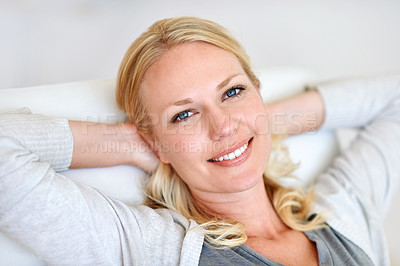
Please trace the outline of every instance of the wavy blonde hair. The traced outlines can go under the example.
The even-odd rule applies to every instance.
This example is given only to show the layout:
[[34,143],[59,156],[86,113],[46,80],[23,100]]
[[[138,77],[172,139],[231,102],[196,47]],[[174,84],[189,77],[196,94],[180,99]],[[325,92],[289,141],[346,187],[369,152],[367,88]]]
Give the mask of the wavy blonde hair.
[[[116,96],[119,107],[127,113],[129,117],[135,124],[141,134],[151,137],[153,134],[146,107],[142,99],[140,85],[146,71],[154,62],[170,48],[180,44],[200,41],[214,45],[231,53],[237,58],[246,74],[254,85],[259,88],[260,82],[251,69],[249,57],[241,46],[230,34],[225,28],[213,22],[193,17],[180,17],[161,20],[155,23],[134,41],[126,53],[121,63],[118,75]],[[194,219],[204,231],[205,239],[219,247],[230,247],[237,246],[246,242],[245,225],[236,221],[227,220],[211,216],[197,207],[187,186],[178,175],[171,165],[160,163],[159,167],[150,178],[145,189],[147,195],[144,204],[152,208],[168,208],[179,212],[188,219]],[[279,178],[289,176],[298,167],[290,159],[287,148],[283,146],[280,137],[273,136],[272,155],[267,168],[263,175],[267,194],[279,216],[286,225],[293,229],[303,231],[312,230],[322,227],[324,220],[320,214],[309,218],[310,207],[313,201],[313,193],[305,193],[302,189],[296,190],[282,186],[278,182]]]

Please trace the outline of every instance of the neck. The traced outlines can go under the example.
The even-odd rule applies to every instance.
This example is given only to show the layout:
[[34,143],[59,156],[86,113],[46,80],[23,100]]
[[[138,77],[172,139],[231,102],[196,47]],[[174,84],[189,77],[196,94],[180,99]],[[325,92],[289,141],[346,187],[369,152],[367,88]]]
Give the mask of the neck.
[[238,221],[242,223],[246,226],[246,232],[247,236],[261,236],[269,238],[273,238],[281,232],[288,229],[286,225],[281,221],[267,195],[263,181],[261,181],[255,186],[248,190],[236,193],[212,193],[192,191],[197,206],[213,216]]

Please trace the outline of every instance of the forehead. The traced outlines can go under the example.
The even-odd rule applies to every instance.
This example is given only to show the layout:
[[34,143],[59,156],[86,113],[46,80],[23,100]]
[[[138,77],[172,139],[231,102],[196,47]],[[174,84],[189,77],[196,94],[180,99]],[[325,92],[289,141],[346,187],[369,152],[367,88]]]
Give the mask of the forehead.
[[177,46],[169,50],[160,57],[146,72],[140,88],[143,96],[143,99],[150,110],[155,111],[167,102],[180,100],[189,97],[196,97],[202,91],[217,87],[220,82],[233,74],[245,74],[238,60],[233,54],[213,45],[201,42],[192,42],[194,43],[182,44]]

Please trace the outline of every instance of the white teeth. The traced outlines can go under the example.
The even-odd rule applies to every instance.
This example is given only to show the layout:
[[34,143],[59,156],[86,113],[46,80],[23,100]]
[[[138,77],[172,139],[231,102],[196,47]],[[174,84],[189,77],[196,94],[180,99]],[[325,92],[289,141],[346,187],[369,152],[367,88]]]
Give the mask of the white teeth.
[[243,152],[239,149],[241,148],[237,149],[234,153],[236,157],[239,157],[242,153]]
[[213,160],[211,161],[216,161],[231,160],[242,155],[244,151],[248,148],[248,143],[244,144],[244,145],[233,152],[228,154],[226,154],[218,158],[211,159]]

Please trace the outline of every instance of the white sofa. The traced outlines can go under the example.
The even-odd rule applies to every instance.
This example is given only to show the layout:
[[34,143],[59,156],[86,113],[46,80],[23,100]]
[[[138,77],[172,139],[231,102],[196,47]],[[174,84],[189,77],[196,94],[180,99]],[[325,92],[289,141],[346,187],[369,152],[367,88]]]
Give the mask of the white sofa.
[[[0,111],[24,107],[29,107],[32,112],[76,120],[81,120],[112,123],[125,120],[125,116],[117,107],[115,101],[114,80],[95,80],[79,82],[23,88],[0,89]],[[140,203],[143,197],[141,189],[147,176],[140,169],[129,166],[118,166],[106,168],[68,170],[63,173],[73,179],[93,186],[111,196],[132,204]],[[316,133],[292,137],[287,140],[293,159],[302,163],[296,174],[301,178],[289,182],[305,185],[326,168],[339,151],[336,135],[330,131],[322,131]],[[262,84],[262,94],[265,101],[272,101],[302,91],[305,85],[313,83],[315,79],[314,73],[308,70],[293,68],[270,68],[257,71]],[[0,232],[0,265],[43,265],[44,263],[31,253]]]

